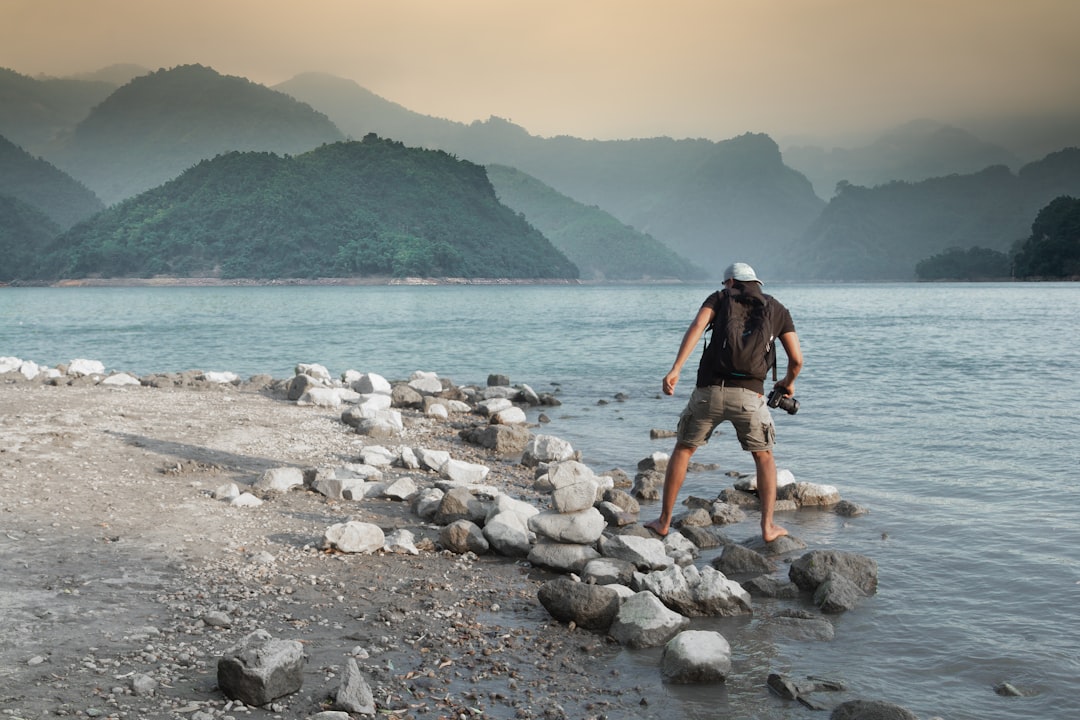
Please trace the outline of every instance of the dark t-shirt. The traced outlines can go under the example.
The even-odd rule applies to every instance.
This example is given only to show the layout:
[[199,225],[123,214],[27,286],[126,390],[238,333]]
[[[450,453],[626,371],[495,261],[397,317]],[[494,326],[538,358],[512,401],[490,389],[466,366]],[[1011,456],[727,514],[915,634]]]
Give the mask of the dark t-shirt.
[[[722,380],[725,385],[748,388],[762,394],[764,393],[764,382],[753,378],[738,377],[740,378],[722,377],[714,373],[714,369],[704,362],[706,356],[703,354],[698,370],[696,383],[699,388],[719,384]],[[775,339],[788,332],[795,332],[795,327],[789,311],[784,305],[770,295],[762,294],[769,304],[770,308],[767,314],[771,325],[769,332]],[[722,291],[717,291],[708,296],[701,306],[711,308],[716,314]]]

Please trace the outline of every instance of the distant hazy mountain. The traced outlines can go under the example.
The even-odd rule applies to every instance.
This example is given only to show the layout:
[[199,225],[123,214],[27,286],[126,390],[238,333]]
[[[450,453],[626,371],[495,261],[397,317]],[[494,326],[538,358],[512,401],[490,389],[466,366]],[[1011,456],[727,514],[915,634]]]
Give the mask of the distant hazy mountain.
[[59,227],[38,209],[14,197],[0,193],[0,282],[4,282],[31,277],[39,255],[60,231]]
[[502,165],[489,165],[486,170],[500,201],[522,214],[580,269],[583,279],[618,280],[645,279],[705,279],[705,271],[676,254],[652,237],[621,223],[608,213],[595,206],[585,206],[518,170]]
[[79,73],[72,75],[70,79],[86,81],[98,81],[108,83],[118,87],[123,85],[135,78],[149,73],[150,69],[134,64],[121,63],[111,65],[92,72]]
[[0,67],[0,134],[34,155],[47,154],[50,146],[65,136],[75,125],[86,117],[90,110],[116,89],[117,85],[107,81],[48,78],[35,79]]
[[914,183],[896,182],[870,188],[844,184],[819,217],[785,255],[787,262],[783,269],[785,276],[810,280],[913,280],[916,263],[951,248],[967,249],[976,246],[1005,252],[1017,241],[1026,237],[1038,210],[1060,195],[1080,197],[1080,149],[1070,148],[1050,155],[1041,161],[1024,166],[1017,174],[1000,165],[970,175],[952,175]]
[[0,194],[15,197],[44,213],[61,228],[65,229],[79,221],[87,218],[103,209],[104,205],[92,192],[69,176],[42,159],[34,157],[0,135]]
[[344,137],[324,115],[291,97],[238,77],[223,76],[208,67],[189,65],[142,75],[115,91],[78,124],[70,138],[53,154],[53,162],[89,187],[109,205],[173,178],[199,161],[231,150],[261,150],[287,154],[298,153]]
[[845,181],[854,185],[872,187],[894,181],[914,182],[954,174],[970,174],[994,165],[1004,165],[1015,169],[1021,165],[1020,159],[1005,148],[983,141],[965,130],[928,120],[912,122],[883,134],[873,143],[861,147],[828,149],[806,145],[786,148],[783,152],[784,161],[810,179],[818,195],[825,198],[831,198],[839,181]]
[[442,149],[477,163],[505,165],[519,169],[574,200],[599,207],[715,274],[737,257],[756,264],[767,273],[776,253],[812,221],[824,205],[803,176],[784,165],[776,144],[765,135],[748,135],[726,141],[655,139],[616,141],[582,140],[570,137],[540,138],[499,117],[467,125],[420,115],[379,97],[348,80],[307,73],[276,87],[326,113],[343,131],[353,136],[373,131],[417,146]]
[[37,272],[41,277],[140,277],[156,275],[272,278],[293,277],[400,276],[546,278],[576,278],[578,269],[532,226],[498,200],[483,168],[441,152],[418,149],[371,135],[361,141],[330,144],[291,158],[263,152],[228,153],[201,162],[174,180],[110,208],[58,238]]
[[379,96],[362,87],[354,81],[323,73],[305,73],[277,85],[273,89],[287,94],[327,115],[343,133],[354,139],[361,138],[370,133],[403,141],[410,145],[439,149],[442,144],[450,142],[466,128],[464,124],[420,114]]

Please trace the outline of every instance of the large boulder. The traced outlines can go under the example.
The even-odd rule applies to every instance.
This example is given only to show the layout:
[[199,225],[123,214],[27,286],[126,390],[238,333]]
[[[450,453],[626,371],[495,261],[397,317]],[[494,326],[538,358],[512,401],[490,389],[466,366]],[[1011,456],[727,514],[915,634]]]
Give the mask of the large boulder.
[[541,537],[529,552],[527,559],[533,565],[561,572],[581,572],[583,568],[589,561],[600,557],[599,553],[589,545],[555,542]]
[[589,630],[606,631],[610,628],[620,605],[619,595],[612,589],[604,586],[579,582],[564,576],[543,584],[538,592],[538,599],[553,617],[564,622],[573,622],[578,626]]
[[717,631],[687,630],[680,633],[666,643],[661,660],[661,673],[665,681],[677,684],[706,683],[723,682],[731,670],[731,648],[726,639]]
[[487,553],[490,548],[489,543],[480,527],[469,520],[461,519],[453,522],[442,528],[439,536],[440,542],[447,550],[459,554],[470,552],[479,555]]
[[639,589],[652,591],[664,604],[682,614],[692,617],[708,616],[717,617],[734,616],[751,612],[751,598],[748,592],[738,583],[728,579],[721,573],[708,566],[700,570],[695,566],[691,565],[684,568],[676,566],[663,571],[653,572],[639,576]]
[[906,708],[889,702],[873,700],[850,700],[842,703],[834,708],[830,716],[830,720],[917,720],[917,716]]
[[489,517],[483,528],[483,534],[494,550],[499,554],[510,557],[526,557],[533,546],[531,542],[532,536],[528,528],[527,516],[513,511],[504,511]]
[[816,550],[805,554],[791,563],[789,578],[804,592],[814,592],[835,573],[844,576],[868,596],[876,591],[878,579],[876,561],[866,556],[840,551]]
[[520,463],[528,467],[535,467],[542,463],[560,462],[573,459],[576,453],[569,442],[553,436],[540,434],[533,437],[531,441],[527,444]]
[[663,542],[654,538],[647,538],[630,535],[603,536],[599,545],[600,553],[605,557],[622,560],[632,563],[640,570],[645,571],[663,570],[669,568],[675,563],[667,553]]
[[385,544],[385,535],[381,528],[375,525],[358,521],[350,521],[332,525],[325,531],[322,543],[322,548],[333,549],[347,553],[358,553],[369,554],[382,549]]
[[639,592],[623,601],[618,610],[610,629],[609,634],[622,644],[634,648],[656,647],[663,644],[689,625],[690,619],[668,608],[652,592]]
[[529,518],[528,525],[531,531],[560,543],[590,544],[595,543],[602,535],[607,524],[602,515],[594,506],[587,509],[571,513],[561,513],[554,511],[543,511]]
[[226,696],[250,706],[262,706],[280,697],[298,691],[302,685],[305,658],[302,645],[299,641],[274,639],[269,632],[260,629],[244,637],[239,643],[228,650],[218,661],[217,674],[218,686]]

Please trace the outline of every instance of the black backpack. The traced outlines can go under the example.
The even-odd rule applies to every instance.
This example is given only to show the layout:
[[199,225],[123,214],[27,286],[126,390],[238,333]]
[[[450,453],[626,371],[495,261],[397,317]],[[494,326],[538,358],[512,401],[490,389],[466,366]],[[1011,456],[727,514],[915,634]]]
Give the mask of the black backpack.
[[721,291],[714,318],[710,325],[711,337],[704,348],[714,375],[721,377],[748,377],[764,381],[771,367],[774,381],[776,378],[776,362],[775,339],[771,331],[770,313],[772,309],[769,297],[760,292],[756,284],[737,286]]

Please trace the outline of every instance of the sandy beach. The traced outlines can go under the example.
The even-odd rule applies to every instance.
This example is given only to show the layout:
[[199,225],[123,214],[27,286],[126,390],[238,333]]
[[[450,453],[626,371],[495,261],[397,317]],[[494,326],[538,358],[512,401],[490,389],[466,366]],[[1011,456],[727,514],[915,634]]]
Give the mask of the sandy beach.
[[[600,635],[559,624],[536,600],[538,586],[553,576],[508,558],[452,554],[435,548],[439,528],[424,524],[404,503],[385,500],[336,501],[303,489],[267,498],[261,507],[234,507],[210,496],[223,482],[251,486],[268,468],[336,466],[354,460],[363,440],[331,409],[298,406],[253,384],[188,387],[104,387],[85,380],[59,386],[13,379],[0,383],[0,471],[4,492],[0,507],[0,557],[4,580],[0,593],[0,706],[15,718],[61,715],[119,718],[259,716],[306,717],[330,706],[346,658],[353,657],[368,676],[382,717],[642,717],[650,692],[621,684],[599,670],[620,648]],[[303,688],[266,709],[238,708],[216,688],[216,661],[225,649],[258,627],[279,638],[301,640],[308,658]],[[490,481],[528,498],[533,471],[515,462],[492,457],[458,439],[454,422],[429,420],[414,411],[399,442],[439,449],[492,467]],[[420,555],[327,553],[318,547],[326,527],[350,518],[415,532]],[[149,677],[154,691],[139,695],[132,687],[134,677]]]

